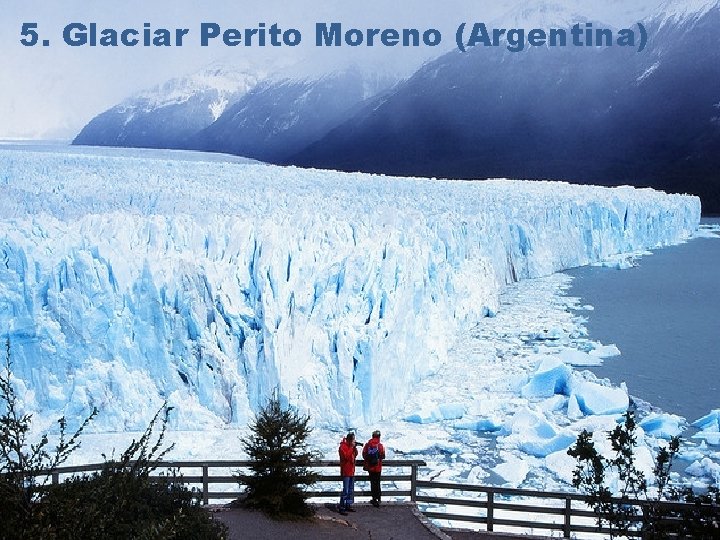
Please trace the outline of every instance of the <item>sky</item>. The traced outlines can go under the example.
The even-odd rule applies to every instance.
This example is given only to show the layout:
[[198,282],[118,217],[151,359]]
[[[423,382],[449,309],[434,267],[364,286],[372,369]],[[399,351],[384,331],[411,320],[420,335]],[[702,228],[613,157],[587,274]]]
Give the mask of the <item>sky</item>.
[[[317,72],[344,62],[353,62],[408,75],[422,63],[453,48],[455,29],[462,22],[486,22],[512,20],[521,10],[538,9],[549,3],[551,10],[561,8],[616,24],[632,23],[661,0],[552,0],[548,2],[507,0],[366,0],[359,2],[327,0],[321,2],[276,0],[216,0],[210,3],[191,0],[0,0],[0,139],[71,139],[94,116],[140,90],[150,88],[171,78],[196,72],[210,65],[260,66],[272,72],[275,66],[297,65],[301,71]],[[440,47],[394,48],[342,47],[338,50],[314,47],[314,26],[316,22],[341,22],[344,28],[435,28],[441,31],[444,40]],[[63,28],[69,23],[97,23],[98,28],[141,28],[146,21],[154,28],[189,28],[191,32],[183,47],[70,47],[62,41]],[[199,27],[203,22],[215,22],[223,28],[254,28],[261,22],[301,30],[303,41],[298,47],[227,47],[217,44],[202,48],[199,44]],[[48,46],[27,47],[20,44],[22,23],[37,23],[40,39],[50,41]]]

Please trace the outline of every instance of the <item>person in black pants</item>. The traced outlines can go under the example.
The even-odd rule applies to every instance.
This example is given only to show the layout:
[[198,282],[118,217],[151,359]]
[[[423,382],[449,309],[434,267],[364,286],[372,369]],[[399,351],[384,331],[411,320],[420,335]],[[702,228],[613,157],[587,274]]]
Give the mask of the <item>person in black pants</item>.
[[380,482],[382,467],[382,462],[385,458],[385,450],[380,440],[381,434],[379,430],[372,432],[372,438],[364,445],[362,453],[364,463],[363,468],[368,472],[371,486],[371,494],[372,498],[371,503],[376,507],[380,507],[381,497],[381,487]]

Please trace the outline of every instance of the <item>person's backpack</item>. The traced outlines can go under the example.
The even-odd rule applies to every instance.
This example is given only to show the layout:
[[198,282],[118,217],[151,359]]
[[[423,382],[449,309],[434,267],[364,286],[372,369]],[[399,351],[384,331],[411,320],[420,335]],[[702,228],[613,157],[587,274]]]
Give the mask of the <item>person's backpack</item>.
[[366,465],[372,467],[378,465],[380,458],[379,445],[369,445],[366,454]]

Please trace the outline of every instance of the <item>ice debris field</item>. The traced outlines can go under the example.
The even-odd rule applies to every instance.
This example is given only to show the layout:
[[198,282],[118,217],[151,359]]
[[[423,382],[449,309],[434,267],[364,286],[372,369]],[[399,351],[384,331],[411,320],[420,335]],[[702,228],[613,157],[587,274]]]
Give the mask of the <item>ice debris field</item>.
[[[611,429],[630,402],[628,391],[581,370],[621,351],[589,340],[578,313],[591,308],[563,295],[571,279],[556,272],[684,241],[697,231],[701,207],[698,198],[629,187],[605,188],[557,183],[500,180],[473,182],[388,177],[151,155],[120,155],[111,150],[47,152],[0,148],[0,334],[11,340],[14,377],[26,410],[35,412],[39,427],[50,426],[61,413],[77,423],[94,405],[101,409],[82,452],[103,449],[144,426],[164,400],[173,406],[174,458],[241,457],[237,436],[272,392],[312,416],[315,442],[333,456],[342,430],[356,427],[361,438],[376,425],[382,429],[391,455],[425,456],[436,477],[517,484],[535,479],[568,482],[573,466],[565,451],[582,428]],[[716,411],[698,422],[701,439],[690,475],[717,477],[718,424]],[[641,423],[650,443],[684,429],[684,418],[650,412]],[[648,448],[640,459],[649,466]]]

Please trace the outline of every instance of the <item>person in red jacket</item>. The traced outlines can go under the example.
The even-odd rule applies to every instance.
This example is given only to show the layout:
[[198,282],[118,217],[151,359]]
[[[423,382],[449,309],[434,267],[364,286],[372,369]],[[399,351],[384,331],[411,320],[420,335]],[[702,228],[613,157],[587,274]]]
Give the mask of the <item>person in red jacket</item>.
[[379,430],[372,432],[372,438],[364,445],[362,454],[364,462],[363,468],[368,471],[371,487],[371,494],[372,498],[371,503],[376,507],[380,507],[381,497],[381,491],[380,480],[382,468],[382,460],[385,459],[385,450],[380,440],[381,434]]
[[350,431],[340,444],[339,448],[340,468],[340,472],[342,479],[342,491],[340,499],[339,510],[340,514],[347,515],[347,512],[354,512],[352,505],[354,501],[354,486],[355,464],[358,452],[354,434]]

